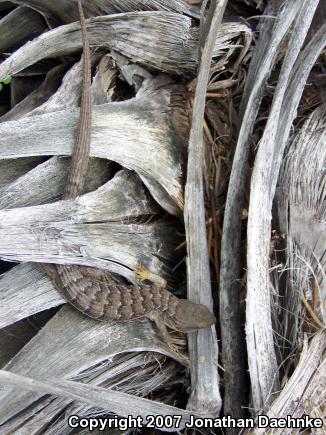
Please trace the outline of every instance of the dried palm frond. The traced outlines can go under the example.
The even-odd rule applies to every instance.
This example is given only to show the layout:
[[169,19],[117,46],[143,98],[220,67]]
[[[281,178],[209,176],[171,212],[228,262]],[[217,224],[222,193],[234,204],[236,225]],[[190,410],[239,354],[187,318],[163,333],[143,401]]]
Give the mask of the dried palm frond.
[[275,351],[271,315],[271,305],[269,263],[269,248],[271,229],[271,210],[280,168],[284,151],[297,110],[309,73],[325,46],[326,42],[324,35],[326,25],[322,27],[300,53],[300,48],[303,44],[313,17],[314,11],[318,4],[317,0],[308,14],[303,3],[293,24],[294,32],[290,37],[288,43],[289,47],[283,63],[275,92],[272,106],[256,158],[251,180],[250,203],[248,221],[248,236],[247,263],[248,271],[246,324],[249,364],[251,375],[252,385],[255,390],[254,396],[255,408],[260,409],[272,401],[272,392],[278,390],[279,386],[278,381],[279,375],[278,364]]
[[[65,307],[33,338],[16,357],[3,368],[8,372],[1,371],[0,384],[15,387],[15,377],[10,378],[10,372],[20,375],[20,382],[24,383],[26,388],[18,390],[14,395],[11,388],[2,389],[0,393],[0,405],[1,409],[0,424],[3,431],[12,430],[25,424],[26,430],[45,427],[52,421],[53,415],[62,416],[57,423],[66,427],[65,414],[66,407],[72,411],[78,409],[82,414],[91,415],[108,414],[103,408],[123,416],[132,413],[136,415],[146,415],[173,411],[187,418],[187,411],[140,398],[132,395],[136,391],[139,396],[159,395],[163,383],[168,389],[176,375],[176,371],[180,372],[181,368],[173,363],[166,364],[164,355],[172,357],[181,362],[186,363],[158,338],[151,323],[145,320],[135,320],[122,325],[105,322],[98,322],[85,317],[70,307]],[[161,353],[161,355],[148,355],[148,351]],[[39,385],[39,381],[45,382],[44,389]],[[59,398],[49,397],[47,393],[52,393]],[[60,390],[60,378],[63,383]],[[79,405],[72,402],[79,400]],[[84,402],[83,397],[90,398]],[[75,383],[67,380],[80,381]],[[142,351],[137,356],[136,351]]]
[[[95,17],[87,20],[87,27],[91,48],[98,49],[113,50],[148,68],[179,75],[184,74],[193,75],[198,64],[199,33],[198,28],[193,26],[190,18],[179,14],[159,11],[157,12],[146,12],[130,13]],[[16,73],[42,59],[71,55],[81,50],[80,29],[78,23],[71,23],[57,28],[47,32],[21,47],[0,65],[0,80]],[[249,31],[247,26],[238,23],[238,27],[232,23],[223,23],[219,29],[214,46],[213,57],[221,57],[233,44],[233,39],[238,37],[244,30]],[[123,39],[119,36],[123,34]]]
[[0,328],[4,328],[7,326],[45,310],[62,305],[66,302],[63,298],[54,288],[49,277],[43,273],[41,269],[36,267],[33,263],[23,263],[14,267],[1,275],[0,284],[1,303],[0,314],[1,312]]
[[[240,301],[239,297],[244,273],[242,267],[242,224],[243,208],[245,207],[248,181],[248,163],[250,151],[251,137],[268,78],[275,63],[282,41],[296,16],[299,7],[298,3],[288,1],[281,4],[279,0],[274,0],[269,3],[259,24],[259,38],[255,47],[242,95],[240,110],[240,119],[241,123],[230,178],[225,210],[222,238],[220,279],[220,310],[222,342],[226,369],[225,376],[226,389],[225,394],[226,413],[233,415],[243,415],[243,405],[241,399],[245,390],[245,360],[246,356],[244,346]],[[279,19],[273,20],[269,19],[269,15],[277,15]],[[264,348],[262,352],[266,357],[269,353]],[[256,350],[251,350],[252,355],[256,355]],[[274,44],[269,44],[272,39]],[[267,377],[270,381],[271,377]]]
[[42,157],[35,157],[31,159],[29,158],[24,158],[16,160],[6,161],[0,161],[0,171],[1,175],[0,180],[0,189],[4,187],[13,182],[26,173],[43,160]]
[[[70,158],[54,157],[41,164],[43,157],[27,157],[0,161],[0,209],[36,205],[60,199],[68,171]],[[52,68],[47,75],[42,85],[0,118],[1,122],[20,119],[26,116],[31,116],[54,112],[78,106],[81,88],[81,62],[77,62],[66,73],[59,88],[53,94],[53,84],[49,85],[53,76],[62,66]],[[112,175],[112,165],[103,159],[91,158],[86,178],[84,193],[94,190],[110,179]],[[107,71],[102,71],[101,76],[104,84],[97,81],[98,74],[95,75],[93,83],[93,104],[99,104],[103,102],[107,102],[111,81],[106,82]],[[105,85],[105,100],[102,96],[104,92]],[[93,58],[93,63],[97,60]],[[68,68],[64,65],[64,69]]]
[[135,273],[141,265],[149,270],[159,275],[169,272],[163,271],[165,263],[170,261],[174,258],[173,248],[178,245],[177,226],[166,221],[142,224],[134,220],[138,217],[151,216],[158,210],[147,196],[137,177],[125,173],[118,174],[108,183],[96,191],[82,196],[76,201],[63,201],[50,204],[0,211],[0,257],[9,260],[65,264],[69,263],[97,267],[121,274],[132,282],[136,281]]
[[[178,137],[170,120],[171,116],[178,118],[178,108],[172,106],[174,88],[169,89],[169,84],[163,88],[166,81],[164,77],[147,80],[136,98],[122,102],[110,103],[94,107],[91,149],[91,156],[115,161],[127,168],[136,170],[150,189],[154,197],[173,214],[178,214],[183,207],[182,176],[182,143],[186,138]],[[72,149],[73,141],[73,136],[78,118],[79,111],[74,108],[32,116],[33,122],[27,117],[14,121],[3,122],[0,126],[3,142],[0,141],[0,160],[39,155],[69,155]],[[146,92],[147,86],[151,92],[148,96]],[[155,86],[157,88],[156,97],[154,93]]]
[[326,154],[325,143],[326,133],[326,106],[323,105],[314,110],[290,143],[287,148],[287,153],[282,166],[279,180],[277,208],[281,234],[286,238],[285,268],[287,280],[284,294],[279,303],[283,311],[283,321],[279,331],[280,335],[284,338],[284,343],[279,345],[285,350],[283,357],[293,352],[302,342],[304,332],[312,332],[326,325],[326,238],[325,234],[326,210],[326,191],[325,176]]
[[[325,398],[326,376],[326,360],[324,356],[326,348],[326,333],[321,331],[313,337],[309,344],[307,338],[304,339],[303,346],[299,361],[293,374],[284,387],[280,394],[266,414],[270,418],[300,418],[307,415],[313,418],[319,418],[325,422]],[[258,428],[246,432],[246,434],[263,435],[280,435],[285,433],[284,429],[276,428]],[[292,428],[290,433],[298,435],[302,433],[302,429],[298,429]],[[323,435],[324,429],[315,428],[314,431],[317,435]]]
[[34,10],[28,7],[20,6],[15,9],[0,20],[0,27],[2,36],[0,43],[0,53],[9,51],[18,47],[27,41],[40,34],[46,29],[46,24],[42,16]]
[[[205,109],[206,92],[210,74],[210,68],[214,50],[214,44],[225,9],[227,1],[223,0],[219,2],[212,2],[209,9],[207,21],[201,26],[201,45],[198,76],[194,99],[194,106],[192,114],[192,123],[189,140],[187,171],[187,178],[185,188],[185,209],[184,213],[186,236],[188,248],[187,266],[188,278],[188,298],[194,302],[204,304],[213,309],[208,252],[205,218],[204,191],[203,175],[204,171],[205,150],[203,138],[203,124]],[[192,391],[187,408],[215,415],[219,414],[222,403],[219,387],[219,376],[217,368],[218,362],[218,348],[215,327],[195,332],[188,339],[191,375],[192,379]]]
[[[92,2],[88,2],[83,5],[85,12],[85,16],[88,17],[128,12],[139,11],[166,11],[175,12],[197,18],[200,16],[199,8],[191,6],[184,0],[154,0],[93,0]],[[74,0],[57,0],[56,5],[50,0],[41,0],[14,0],[13,2],[17,4],[21,4],[29,7],[38,12],[45,17],[50,26],[55,26],[72,22],[78,20],[78,12],[75,6]]]
[[[13,0],[11,4],[0,0],[0,31],[3,36],[0,68],[0,170],[0,259],[23,262],[0,275],[0,382],[0,433],[70,434],[67,417],[77,413],[80,417],[181,416],[178,427],[163,425],[163,430],[180,431],[191,416],[212,417],[224,416],[245,417],[263,410],[270,417],[300,417],[305,413],[322,418],[324,413],[325,299],[325,156],[324,148],[326,109],[323,92],[318,93],[325,66],[321,54],[326,42],[320,1],[290,0],[106,0],[83,1],[91,46],[93,109],[91,160],[85,191],[74,201],[61,201],[79,112],[82,62],[78,62],[82,46],[75,0]],[[174,349],[163,342],[154,324],[142,318],[125,323],[96,322],[71,308],[37,264],[44,261],[77,265],[89,277],[94,276],[94,267],[102,269],[101,276],[122,286],[138,282],[140,268],[144,267],[168,283],[168,289],[183,297],[188,285],[188,298],[211,307],[217,302],[220,313],[217,326],[188,335],[188,359],[185,336],[175,330],[171,335]],[[238,435],[237,428],[226,428],[227,435]],[[10,334],[17,338],[11,345]],[[249,433],[261,433],[258,427]]]

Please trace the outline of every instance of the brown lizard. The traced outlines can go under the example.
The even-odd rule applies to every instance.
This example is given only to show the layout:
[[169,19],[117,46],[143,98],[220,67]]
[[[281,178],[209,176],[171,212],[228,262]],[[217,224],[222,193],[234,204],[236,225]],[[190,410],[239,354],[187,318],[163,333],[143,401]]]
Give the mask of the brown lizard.
[[59,270],[54,266],[48,265],[47,271],[56,287],[72,305],[84,314],[99,321],[112,321],[125,322],[137,318],[146,317],[155,322],[163,339],[171,346],[171,339],[166,327],[185,333],[208,327],[215,323],[215,317],[206,306],[191,302],[186,299],[180,299],[161,286],[155,285],[138,285],[125,284],[118,280],[115,283],[110,274],[100,269],[73,265],[61,266]]
[[[64,296],[67,301],[83,313],[96,320],[125,322],[140,317],[146,317],[155,322],[164,340],[171,346],[171,339],[166,327],[183,332],[188,332],[208,327],[215,322],[215,317],[205,306],[193,303],[184,299],[179,299],[164,288],[166,283],[163,277],[159,280],[155,279],[156,284],[138,286],[112,282],[111,275],[99,269],[74,265],[43,265],[44,269],[51,278],[58,289]],[[75,199],[81,192],[84,185],[89,158],[92,102],[91,97],[91,73],[90,52],[81,0],[77,0],[81,25],[83,44],[83,77],[80,115],[76,139],[73,151],[71,167],[64,194],[63,199]],[[150,279],[151,274],[140,268],[139,273],[140,279]]]

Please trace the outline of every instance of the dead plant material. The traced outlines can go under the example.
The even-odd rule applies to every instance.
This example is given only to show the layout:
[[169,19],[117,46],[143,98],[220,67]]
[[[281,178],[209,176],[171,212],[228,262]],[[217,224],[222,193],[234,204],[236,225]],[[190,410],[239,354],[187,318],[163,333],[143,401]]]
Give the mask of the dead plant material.
[[[103,0],[83,1],[91,49],[93,105],[91,157],[85,189],[76,200],[62,201],[79,112],[82,44],[75,0],[18,0],[0,3],[0,256],[3,273],[0,278],[0,433],[70,434],[67,417],[74,414],[87,418],[156,416],[153,430],[181,431],[192,417],[215,417],[253,418],[262,413],[271,417],[316,417],[325,423],[325,334],[326,314],[325,95],[322,85],[325,75],[325,7],[320,0],[289,0]],[[139,278],[153,277],[178,296],[205,304],[216,311],[217,327],[185,335],[177,331],[172,332],[173,350],[163,342],[154,324],[141,318],[122,324],[94,321],[70,307],[36,264],[44,261],[100,268],[111,284],[129,285]],[[289,434],[292,428],[256,428],[246,433]],[[240,428],[221,428],[221,434],[238,435]],[[137,428],[138,433],[149,433],[149,429]]]

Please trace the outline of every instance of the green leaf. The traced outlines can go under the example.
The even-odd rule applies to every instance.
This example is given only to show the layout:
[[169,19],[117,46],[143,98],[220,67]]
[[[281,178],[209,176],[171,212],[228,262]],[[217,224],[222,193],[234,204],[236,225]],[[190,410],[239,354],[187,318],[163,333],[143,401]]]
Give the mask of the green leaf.
[[3,84],[7,84],[6,85],[11,83],[12,79],[12,77],[10,76],[6,77],[2,82]]
[[0,91],[2,91],[3,87],[3,85],[0,81]]

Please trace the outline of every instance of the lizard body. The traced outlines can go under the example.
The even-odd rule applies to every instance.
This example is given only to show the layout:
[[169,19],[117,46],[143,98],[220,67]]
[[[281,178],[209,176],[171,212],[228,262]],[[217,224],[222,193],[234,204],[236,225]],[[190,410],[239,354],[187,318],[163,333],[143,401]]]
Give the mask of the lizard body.
[[[84,314],[99,321],[114,321],[123,322],[142,317],[146,317],[155,322],[166,341],[170,341],[166,326],[176,331],[188,332],[207,327],[215,323],[215,318],[205,305],[193,303],[185,299],[179,299],[163,287],[158,285],[138,285],[125,284],[118,280],[114,282],[110,274],[100,269],[75,265],[58,267],[47,265],[48,272],[57,288],[72,305]],[[51,274],[50,267],[54,269]]]
[[[196,304],[184,299],[179,299],[164,288],[167,283],[164,279],[142,267],[138,270],[137,275],[140,280],[151,280],[155,284],[142,286],[124,284],[122,281],[114,282],[109,274],[99,269],[74,265],[48,265],[43,265],[43,267],[55,285],[69,303],[86,315],[96,320],[125,322],[140,317],[146,317],[155,322],[164,340],[172,347],[171,339],[166,327],[183,332],[188,332],[207,327],[215,323],[215,317],[206,307],[200,304]],[[81,192],[84,185],[89,158],[92,102],[91,91],[91,71],[90,52],[81,0],[77,0],[81,25],[83,44],[83,79],[80,115],[76,139],[72,156],[72,161],[63,199],[75,199]]]

